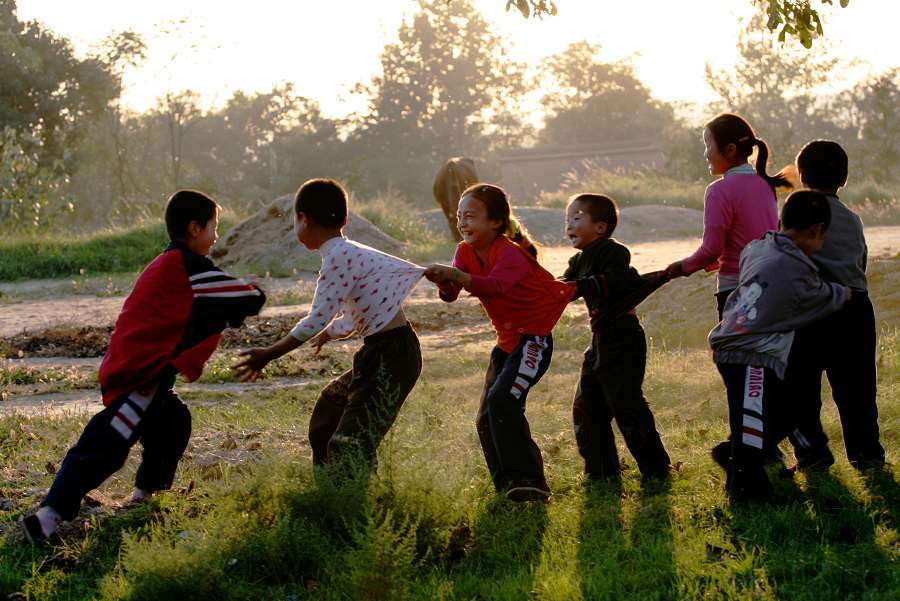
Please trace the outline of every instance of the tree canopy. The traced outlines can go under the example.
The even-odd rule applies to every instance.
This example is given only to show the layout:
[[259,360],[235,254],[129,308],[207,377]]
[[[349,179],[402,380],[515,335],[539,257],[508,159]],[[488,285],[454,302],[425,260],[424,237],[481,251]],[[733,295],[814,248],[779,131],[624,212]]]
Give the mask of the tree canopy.
[[[815,37],[825,35],[819,12],[813,6],[811,0],[748,0],[764,10],[767,17],[765,24],[769,31],[779,31],[778,38],[782,43],[790,37],[796,38],[805,48],[810,48]],[[558,10],[553,0],[506,0],[506,10],[518,10],[526,19],[530,16],[537,18],[556,15]],[[820,0],[821,5],[834,5],[834,0]],[[842,8],[849,4],[849,0],[837,0]]]
[[[42,161],[48,163],[63,158],[64,150],[77,132],[75,125],[82,119],[100,114],[120,92],[117,81],[104,61],[97,57],[77,59],[68,40],[58,37],[35,22],[23,23],[16,17],[16,0],[0,0],[0,82],[0,124],[18,130],[26,130],[32,133],[34,142],[40,142],[39,149]],[[25,140],[26,148],[36,148],[33,143]]]

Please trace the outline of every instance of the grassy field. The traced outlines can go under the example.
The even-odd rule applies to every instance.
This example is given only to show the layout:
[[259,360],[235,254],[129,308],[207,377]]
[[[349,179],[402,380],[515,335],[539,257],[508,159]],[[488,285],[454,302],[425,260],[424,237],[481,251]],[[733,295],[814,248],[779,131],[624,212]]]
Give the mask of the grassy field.
[[[364,487],[315,476],[305,433],[312,405],[324,382],[347,366],[358,342],[329,345],[317,359],[303,348],[274,367],[275,378],[248,389],[197,390],[183,395],[194,413],[194,433],[172,490],[137,508],[119,506],[132,483],[139,453],[97,492],[55,543],[34,549],[18,540],[14,522],[42,498],[66,449],[73,443],[89,416],[57,414],[0,417],[0,595],[15,599],[422,599],[497,600],[608,599],[875,600],[900,598],[900,475],[894,465],[883,472],[858,473],[845,462],[834,404],[826,400],[823,418],[839,463],[826,472],[775,479],[776,489],[788,502],[778,507],[729,506],[722,489],[722,474],[708,456],[708,448],[727,434],[723,387],[702,340],[715,315],[709,277],[678,280],[652,297],[641,311],[650,343],[645,391],[677,470],[670,484],[644,487],[628,452],[619,444],[626,465],[622,486],[585,484],[571,429],[569,405],[587,336],[582,308],[572,307],[557,325],[553,366],[529,397],[528,415],[555,495],[549,505],[514,505],[492,493],[474,427],[474,417],[492,336],[476,305],[445,306],[426,302],[409,311],[421,333],[426,368],[380,453],[378,474]],[[879,319],[879,402],[884,445],[895,462],[900,449],[900,260],[873,264],[872,287]],[[61,384],[67,373],[5,367],[0,374],[7,385]],[[230,381],[227,368],[235,350],[227,348],[215,357],[205,382]],[[276,385],[276,380],[308,385],[288,388]],[[85,373],[68,375],[80,387]]]

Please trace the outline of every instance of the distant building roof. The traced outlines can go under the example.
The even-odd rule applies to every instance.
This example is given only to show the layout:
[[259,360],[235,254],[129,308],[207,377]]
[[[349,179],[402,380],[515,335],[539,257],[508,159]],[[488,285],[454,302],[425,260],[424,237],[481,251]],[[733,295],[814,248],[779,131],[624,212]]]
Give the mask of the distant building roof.
[[663,150],[655,140],[636,139],[608,143],[529,148],[507,151],[498,154],[497,159],[500,167],[502,184],[513,197],[525,202],[543,191],[554,191],[559,189],[567,175],[582,174],[591,166],[624,171],[646,168],[660,168],[664,160]]

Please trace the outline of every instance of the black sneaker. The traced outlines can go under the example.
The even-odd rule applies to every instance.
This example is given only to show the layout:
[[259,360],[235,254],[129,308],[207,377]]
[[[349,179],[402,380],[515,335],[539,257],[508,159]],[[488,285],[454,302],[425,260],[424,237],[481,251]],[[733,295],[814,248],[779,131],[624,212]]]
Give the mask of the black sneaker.
[[46,541],[48,537],[44,533],[38,518],[34,513],[24,518],[22,522],[22,529],[25,539],[32,544],[39,544]]
[[775,499],[771,483],[764,471],[751,473],[741,470],[737,470],[730,479],[726,492],[731,502],[743,503],[747,502],[766,503],[772,503]]
[[887,464],[885,459],[883,457],[879,458],[863,458],[851,460],[850,461],[851,466],[857,470],[862,472],[869,471],[876,471],[883,470]]
[[827,447],[799,456],[797,463],[792,469],[792,471],[800,471],[821,470],[826,469],[835,463],[835,459],[832,453],[828,447]]
[[722,441],[714,446],[711,450],[711,456],[715,463],[728,473],[731,468],[731,441]]
[[552,493],[551,492],[546,482],[542,480],[518,480],[512,482],[506,493],[507,498],[514,502],[523,502],[534,501],[547,502]]
[[792,478],[794,471],[786,466],[784,459],[784,456],[781,450],[777,446],[768,452],[764,462],[764,464],[768,472],[782,478]]

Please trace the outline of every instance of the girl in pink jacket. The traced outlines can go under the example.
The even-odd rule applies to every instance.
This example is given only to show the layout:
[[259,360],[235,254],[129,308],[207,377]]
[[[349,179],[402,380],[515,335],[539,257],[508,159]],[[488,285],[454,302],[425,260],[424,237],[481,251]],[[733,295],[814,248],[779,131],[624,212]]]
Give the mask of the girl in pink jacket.
[[[686,276],[702,269],[709,271],[718,270],[716,299],[720,321],[726,297],[737,287],[739,270],[738,265],[740,254],[748,242],[759,238],[768,231],[777,229],[776,187],[787,185],[787,180],[779,175],[770,176],[766,173],[769,151],[767,144],[756,136],[749,123],[738,115],[724,112],[707,123],[703,131],[706,161],[711,175],[723,176],[707,186],[704,204],[704,230],[702,244],[691,256],[671,264],[667,270],[670,277]],[[759,149],[754,167],[747,162],[755,147]]]

